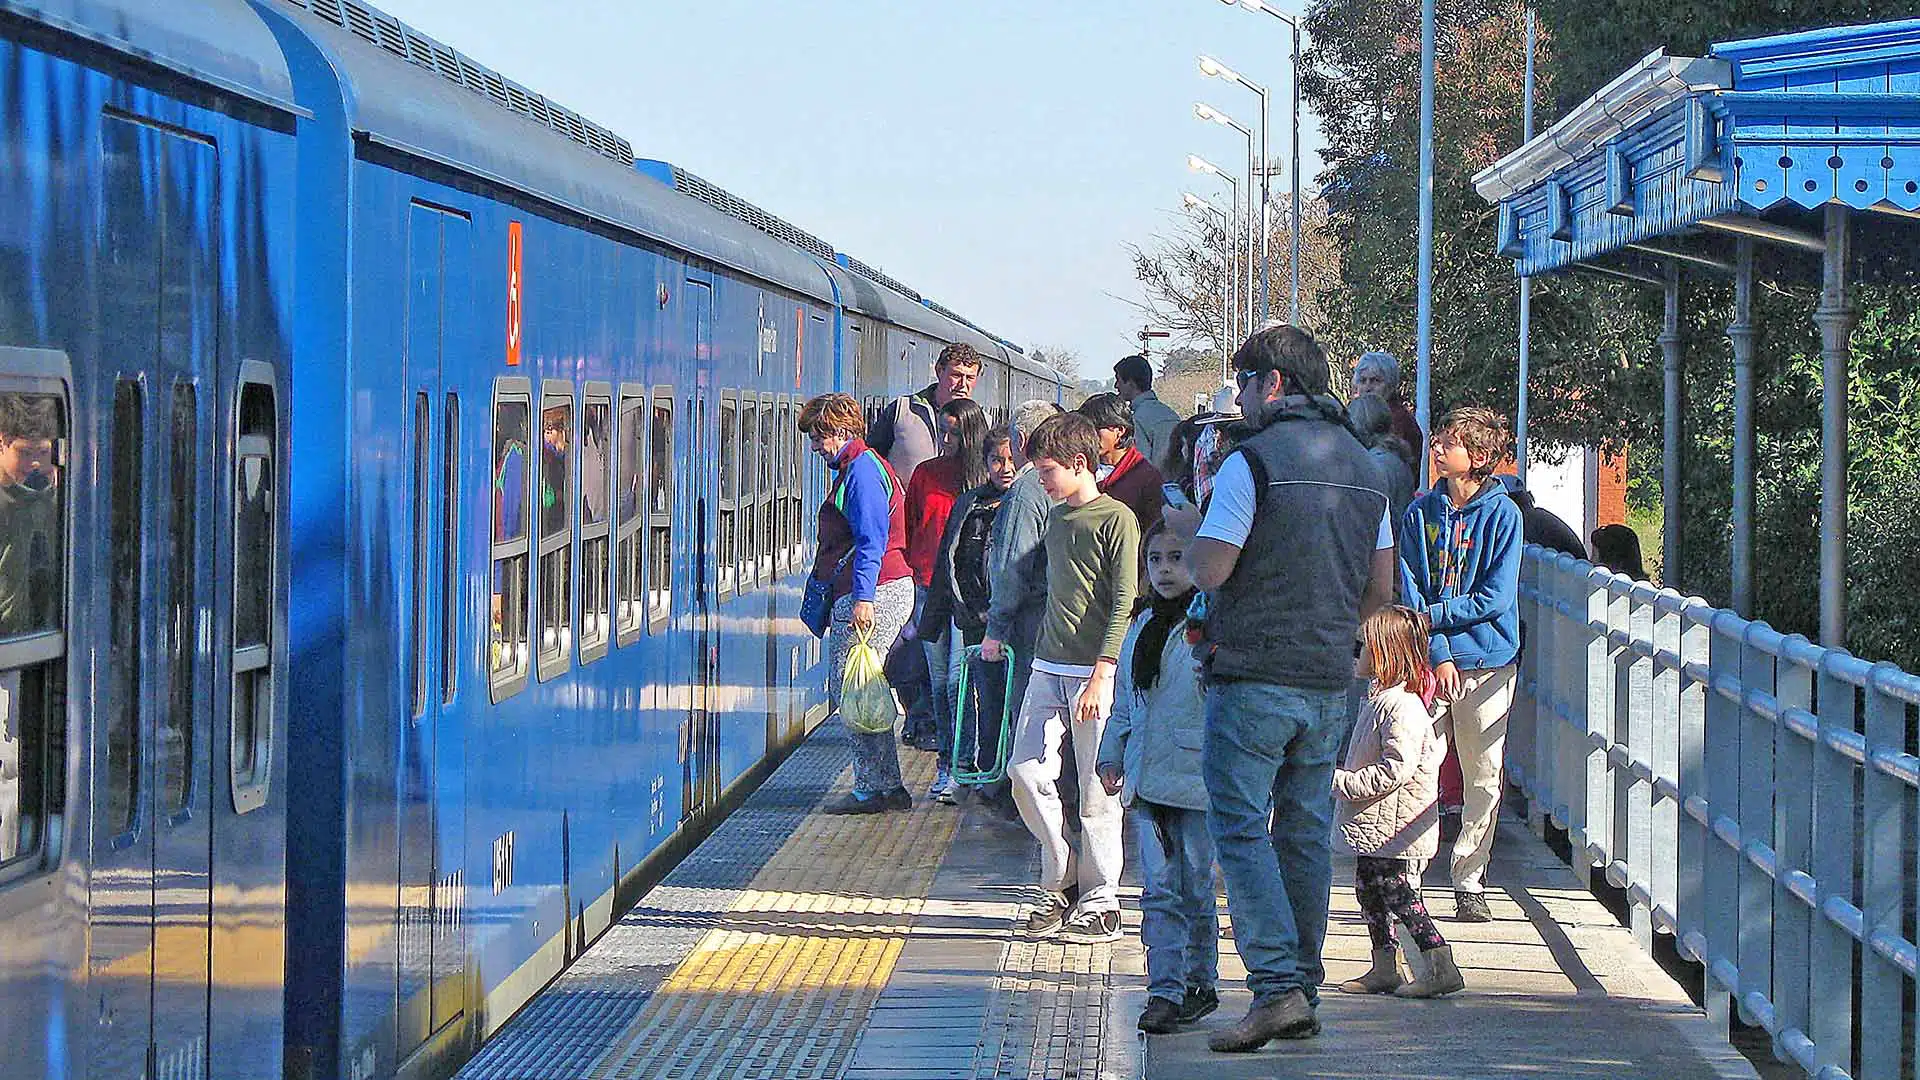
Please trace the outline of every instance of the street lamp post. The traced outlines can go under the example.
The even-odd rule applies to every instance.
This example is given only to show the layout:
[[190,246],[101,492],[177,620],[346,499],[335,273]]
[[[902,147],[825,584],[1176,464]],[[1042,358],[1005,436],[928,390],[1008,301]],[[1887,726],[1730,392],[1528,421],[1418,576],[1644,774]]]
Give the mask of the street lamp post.
[[[1261,186],[1260,213],[1260,282],[1258,302],[1258,317],[1263,322],[1268,315],[1270,264],[1268,252],[1270,230],[1267,226],[1270,189],[1270,170],[1268,166],[1269,91],[1265,87],[1253,82],[1209,56],[1199,57],[1199,68],[1203,75],[1233,81],[1257,94],[1260,101],[1259,149]],[[1249,189],[1248,200],[1251,208],[1252,193]]]
[[[1253,190],[1256,164],[1254,138],[1254,132],[1240,125],[1222,112],[1204,103],[1196,103],[1194,108],[1195,114],[1199,119],[1229,127],[1243,135],[1246,141],[1248,192]],[[1254,231],[1255,225],[1249,213],[1246,223],[1246,236],[1248,268],[1245,284],[1245,304],[1239,305],[1244,313],[1243,320],[1250,323],[1254,305],[1254,283],[1251,271],[1255,239]]]
[[1223,370],[1231,353],[1234,324],[1233,307],[1236,295],[1239,291],[1237,242],[1231,222],[1227,215],[1194,193],[1188,192],[1182,194],[1186,208],[1203,210],[1219,221],[1222,236],[1229,244],[1223,267],[1222,310],[1222,339]]
[[1290,321],[1297,326],[1300,320],[1300,281],[1302,210],[1300,149],[1301,105],[1299,78],[1301,62],[1302,29],[1298,19],[1279,11],[1260,0],[1222,0],[1230,5],[1236,4],[1249,12],[1263,12],[1280,20],[1290,28],[1292,37],[1291,71],[1290,75],[1292,106],[1291,141],[1291,204]]
[[1436,33],[1435,0],[1422,0],[1422,41],[1420,67],[1420,134],[1419,155],[1416,347],[1416,420],[1424,435],[1430,433],[1431,383],[1431,337],[1434,206],[1433,201],[1434,169],[1432,141],[1433,136]]
[[[1189,155],[1187,161],[1189,168],[1194,171],[1213,174],[1228,184],[1231,190],[1232,220],[1238,220],[1241,212],[1240,186],[1235,177],[1225,172],[1209,161],[1196,155]],[[1247,271],[1250,276],[1252,272],[1251,262],[1252,254],[1249,250]]]

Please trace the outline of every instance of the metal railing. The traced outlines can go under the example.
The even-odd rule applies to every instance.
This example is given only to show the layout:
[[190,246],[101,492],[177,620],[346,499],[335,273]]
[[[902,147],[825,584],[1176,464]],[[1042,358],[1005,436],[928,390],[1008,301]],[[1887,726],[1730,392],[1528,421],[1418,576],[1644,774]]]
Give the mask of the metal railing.
[[1599,870],[1629,897],[1632,931],[1649,952],[1656,933],[1672,934],[1681,953],[1704,967],[1708,1013],[1724,1022],[1729,1005],[1771,1034],[1775,1054],[1821,1080],[1913,1078],[1920,1042],[1916,1021],[1916,816],[1920,816],[1920,760],[1913,754],[1920,679],[1888,663],[1874,664],[1683,596],[1538,547],[1528,547],[1522,573],[1520,612],[1528,634],[1507,748],[1508,777],[1527,795],[1529,823],[1544,835],[1548,819],[1566,833],[1577,872]]

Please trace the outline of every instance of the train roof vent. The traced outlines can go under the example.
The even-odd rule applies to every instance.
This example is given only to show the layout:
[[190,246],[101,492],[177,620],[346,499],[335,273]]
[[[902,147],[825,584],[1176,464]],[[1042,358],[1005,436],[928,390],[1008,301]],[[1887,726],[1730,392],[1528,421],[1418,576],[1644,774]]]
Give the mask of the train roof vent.
[[896,279],[873,267],[845,253],[837,253],[835,259],[843,266],[871,280],[896,291],[916,301],[923,301],[924,297],[920,293]]
[[493,100],[498,106],[525,116],[602,155],[628,166],[634,159],[629,141],[528,89],[375,8],[355,0],[285,0],[414,65]]
[[834,254],[832,246],[818,237],[770,213],[711,182],[676,165],[669,164],[674,190],[703,202],[761,231],[807,251],[821,258],[831,260]]

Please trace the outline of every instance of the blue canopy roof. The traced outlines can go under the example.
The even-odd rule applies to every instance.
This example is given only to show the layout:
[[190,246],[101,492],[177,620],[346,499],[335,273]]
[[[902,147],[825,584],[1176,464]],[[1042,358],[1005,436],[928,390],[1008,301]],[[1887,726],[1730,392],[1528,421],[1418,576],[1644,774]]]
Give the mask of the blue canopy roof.
[[1479,194],[1500,206],[1500,251],[1526,276],[1635,251],[1648,241],[1695,228],[1754,232],[1757,218],[1787,218],[1836,200],[1858,209],[1910,214],[1920,209],[1920,20],[1796,33],[1715,45],[1706,58],[1678,58],[1655,52],[1531,141],[1473,179]]

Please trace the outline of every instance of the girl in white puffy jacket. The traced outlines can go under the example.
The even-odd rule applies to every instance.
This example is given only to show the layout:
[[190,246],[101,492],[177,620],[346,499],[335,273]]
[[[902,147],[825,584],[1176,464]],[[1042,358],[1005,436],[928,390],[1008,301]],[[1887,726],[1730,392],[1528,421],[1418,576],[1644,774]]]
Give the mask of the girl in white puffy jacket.
[[[1362,674],[1372,678],[1368,699],[1355,726],[1344,766],[1335,771],[1333,785],[1337,803],[1337,831],[1343,844],[1357,855],[1355,893],[1367,924],[1372,947],[1372,968],[1363,977],[1343,983],[1339,989],[1352,993],[1392,993],[1404,997],[1435,997],[1462,989],[1464,982],[1447,944],[1424,907],[1417,879],[1438,846],[1438,772],[1447,748],[1422,697],[1433,677],[1428,658],[1429,624],[1424,613],[1399,605],[1375,611],[1362,625]],[[1402,980],[1390,921],[1395,917],[1405,926],[1425,956],[1427,975],[1410,983]]]

